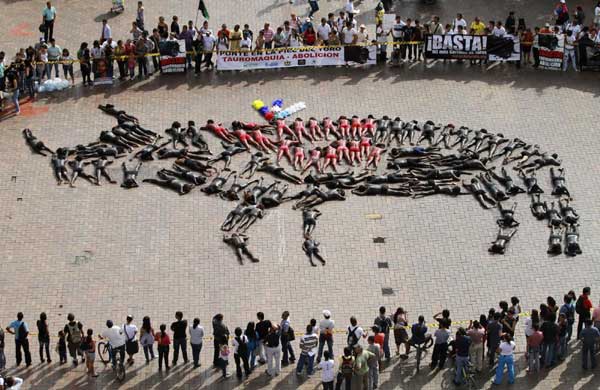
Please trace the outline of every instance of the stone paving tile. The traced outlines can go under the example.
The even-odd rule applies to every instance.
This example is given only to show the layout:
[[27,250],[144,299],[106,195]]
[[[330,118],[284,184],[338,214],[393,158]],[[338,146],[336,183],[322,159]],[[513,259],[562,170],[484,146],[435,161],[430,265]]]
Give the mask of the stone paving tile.
[[[299,331],[308,318],[319,318],[322,308],[329,308],[341,329],[354,314],[365,327],[370,324],[379,305],[406,307],[412,321],[421,313],[430,316],[443,307],[451,307],[453,319],[471,319],[512,295],[520,296],[525,311],[535,307],[548,295],[559,297],[568,289],[591,285],[594,298],[600,269],[593,260],[600,253],[597,196],[600,182],[590,169],[597,167],[599,142],[592,132],[597,123],[598,89],[596,74],[565,74],[499,67],[490,70],[437,64],[426,70],[421,64],[408,69],[305,69],[269,72],[205,74],[198,78],[179,76],[157,78],[125,87],[85,89],[77,88],[42,99],[29,107],[37,114],[3,121],[0,148],[0,199],[2,203],[0,284],[6,287],[0,298],[0,323],[7,324],[20,309],[31,325],[40,311],[48,312],[52,334],[62,326],[69,311],[98,333],[107,317],[118,321],[130,312],[138,319],[150,314],[155,326],[172,321],[174,310],[183,310],[188,318],[199,317],[209,333],[211,315],[222,310],[231,329],[246,324],[259,309],[275,320],[283,310],[291,310],[293,326]],[[301,249],[301,218],[286,205],[271,212],[251,230],[251,247],[262,263],[239,267],[231,250],[221,242],[220,224],[233,204],[195,192],[183,197],[150,185],[129,192],[106,184],[97,189],[82,182],[74,189],[55,185],[47,159],[29,153],[19,131],[27,126],[51,146],[89,142],[115,122],[94,107],[108,101],[139,117],[143,124],[160,132],[175,120],[256,120],[249,103],[258,97],[268,100],[281,97],[288,103],[304,100],[308,107],[302,116],[389,114],[485,128],[539,143],[563,157],[575,205],[582,216],[582,255],[572,259],[546,256],[547,229],[530,215],[526,196],[518,196],[520,229],[503,258],[487,254],[488,243],[495,237],[496,213],[478,208],[472,199],[425,198],[420,200],[350,197],[348,201],[324,205],[316,234],[328,263],[325,268],[310,268]],[[239,388],[316,388],[318,377],[302,383],[289,369],[270,383],[264,375],[253,375],[248,382],[219,383],[216,374],[205,366],[198,372],[179,366],[168,375],[158,376],[154,362],[149,369],[138,362],[121,388],[150,389]],[[27,378],[25,389],[116,388],[111,372],[105,369],[96,383],[85,380],[82,367],[75,369],[53,367],[17,372]],[[578,357],[541,376],[540,383],[525,377],[523,361],[519,363],[517,388],[596,388],[596,376],[580,372]],[[449,388],[449,374],[414,374],[414,359],[384,372],[381,388]],[[246,3],[256,24],[263,19],[279,20],[293,10],[305,9],[305,2],[293,7],[283,0],[266,4],[255,0]],[[7,29],[21,26],[43,6],[43,1],[3,3],[2,21],[10,17]],[[194,15],[194,1],[179,13],[180,1],[146,1],[148,21],[177,8],[182,21]],[[67,17],[82,21],[98,17],[107,7],[104,3],[72,1]],[[211,24],[240,20],[248,12],[224,0],[222,6],[211,6]],[[0,36],[0,47],[17,47],[31,40],[29,36]],[[72,48],[93,29],[88,22],[73,26]],[[125,15],[110,20],[115,33],[125,34],[128,28]],[[201,358],[208,364],[213,349],[207,341]],[[7,337],[8,366],[14,364],[12,341]],[[157,165],[146,164],[140,176],[151,176]],[[381,296],[381,287],[393,287],[395,296]],[[390,270],[378,270],[377,261],[389,261]],[[321,2],[322,10],[331,5],[342,6],[340,1]],[[364,216],[380,212],[384,218],[374,221]],[[344,341],[344,335],[336,335],[336,353]],[[386,244],[374,244],[373,237],[386,237]],[[402,3],[410,10],[419,7],[415,2]],[[456,2],[439,2],[448,11]],[[524,337],[520,334],[517,342],[522,353]],[[38,343],[31,342],[35,363]],[[549,188],[548,178],[539,177],[545,188]],[[246,158],[236,158],[234,166],[240,166]],[[118,166],[110,172],[120,179]],[[539,12],[537,2],[528,12]],[[489,377],[481,386],[489,388]],[[77,257],[87,254],[89,262]],[[217,141],[210,139],[214,151]]]

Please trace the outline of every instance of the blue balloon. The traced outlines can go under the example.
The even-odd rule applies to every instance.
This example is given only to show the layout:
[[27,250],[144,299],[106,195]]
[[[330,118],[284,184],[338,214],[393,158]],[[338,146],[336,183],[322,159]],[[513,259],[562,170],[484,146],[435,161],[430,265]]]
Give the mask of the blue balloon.
[[281,99],[277,99],[273,101],[271,105],[274,106],[282,107],[283,105],[283,100]]
[[264,116],[269,110],[269,108],[265,106],[259,109],[259,113]]

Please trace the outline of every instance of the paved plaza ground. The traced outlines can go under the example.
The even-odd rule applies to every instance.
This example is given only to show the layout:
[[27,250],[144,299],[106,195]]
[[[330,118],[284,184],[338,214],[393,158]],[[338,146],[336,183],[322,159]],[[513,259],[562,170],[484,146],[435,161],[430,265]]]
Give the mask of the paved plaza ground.
[[[549,295],[560,299],[566,291],[591,285],[594,304],[600,291],[598,199],[600,189],[597,127],[600,90],[597,73],[536,72],[507,65],[485,68],[439,62],[431,65],[413,64],[398,68],[330,68],[241,73],[204,73],[200,77],[172,75],[106,88],[76,88],[41,98],[23,107],[23,116],[0,121],[0,237],[0,323],[4,328],[20,310],[32,327],[41,311],[47,312],[53,335],[66,323],[66,314],[72,311],[85,326],[101,332],[108,317],[119,323],[130,313],[140,326],[143,315],[151,316],[154,326],[172,321],[175,310],[182,310],[187,318],[199,317],[209,334],[212,315],[222,312],[230,329],[244,325],[260,310],[275,321],[283,310],[290,310],[293,327],[299,331],[310,318],[319,318],[322,309],[330,309],[340,329],[355,315],[363,326],[370,326],[379,306],[407,308],[411,322],[450,307],[453,320],[470,320],[514,295],[519,296],[525,311],[536,307]],[[328,266],[311,268],[302,250],[301,215],[287,204],[269,213],[250,230],[250,246],[261,263],[240,266],[218,227],[234,204],[195,191],[184,197],[148,184],[129,192],[113,185],[91,186],[81,180],[75,189],[55,185],[48,159],[29,152],[20,133],[26,126],[52,147],[89,143],[115,122],[95,107],[108,102],[140,118],[142,125],[160,132],[175,121],[214,119],[228,123],[235,119],[258,121],[249,103],[256,98],[306,102],[304,116],[383,115],[484,128],[528,141],[559,154],[567,171],[567,182],[581,219],[581,257],[546,256],[548,229],[531,215],[527,196],[517,196],[519,229],[504,256],[491,256],[486,250],[496,234],[497,211],[482,210],[470,197],[413,199],[351,196],[347,201],[324,204],[316,233]],[[290,368],[270,382],[260,369],[247,382],[221,382],[209,366],[213,344],[207,341],[202,354],[203,366],[198,371],[178,364],[169,374],[158,375],[155,363],[146,368],[140,355],[120,389],[268,388],[289,389],[318,387],[318,378],[298,379]],[[23,389],[117,389],[111,372],[97,364],[101,377],[92,381],[85,378],[84,368],[38,365],[37,342],[32,342],[34,365],[29,369],[14,370],[13,340],[7,336],[8,371],[27,379]],[[520,328],[518,338],[517,389],[597,389],[599,371],[582,372],[577,347],[574,343],[576,356],[551,370],[527,377],[523,357],[524,337]],[[303,16],[308,6],[303,0],[292,6],[286,1],[222,1],[208,1],[212,25],[251,22],[257,31],[260,20],[281,21],[293,9]],[[60,45],[75,49],[81,40],[94,38],[109,2],[57,1],[60,15],[55,32]],[[402,15],[453,14],[461,8],[469,22],[477,11],[485,19],[504,18],[508,8],[526,9],[528,18],[540,22],[550,17],[546,2],[509,1],[488,7],[477,1],[440,1],[431,11],[415,1],[402,1]],[[43,1],[0,1],[0,49],[10,53],[34,40]],[[381,389],[452,388],[450,372],[431,373],[426,369],[416,376],[413,357],[402,363],[394,360],[382,375]],[[195,16],[196,1],[146,1],[147,24],[152,25],[157,16],[178,14],[182,21]],[[130,0],[126,13],[110,20],[115,36],[126,36],[134,5]],[[364,21],[373,26],[368,11],[374,9],[374,1],[363,1]],[[322,11],[341,8],[342,1],[320,1]],[[156,164],[143,167],[140,178],[153,176]],[[490,375],[480,377],[481,388],[490,388]],[[335,340],[338,354],[345,337],[338,333]],[[110,172],[120,180],[121,170],[115,163]],[[539,181],[550,190],[545,170]],[[244,164],[245,157],[233,160],[235,169]],[[213,151],[219,149],[217,140],[209,138]],[[383,288],[392,288],[393,295],[382,295]],[[375,237],[385,237],[385,243],[373,243]]]

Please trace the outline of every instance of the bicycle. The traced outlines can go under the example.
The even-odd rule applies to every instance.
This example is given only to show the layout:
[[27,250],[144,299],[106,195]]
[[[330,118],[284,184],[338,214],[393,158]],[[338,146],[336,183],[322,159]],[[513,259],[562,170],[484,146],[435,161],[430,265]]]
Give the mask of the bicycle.
[[476,374],[475,369],[473,365],[470,361],[467,361],[465,365],[463,366],[462,371],[463,379],[467,385],[469,390],[473,390],[477,388],[477,384],[475,378]]
[[[112,359],[113,350],[109,342],[100,341],[97,345],[97,351],[101,361],[106,366]],[[126,373],[125,368],[123,361],[124,353],[121,348],[116,351],[122,356],[116,357],[115,358],[117,361],[117,365],[112,368],[115,372],[117,380],[121,382],[124,381]]]
[[432,346],[434,342],[433,338],[429,336],[429,337],[426,338],[425,342],[419,344],[415,344],[411,339],[408,344],[416,348],[416,369],[417,373],[419,372],[420,368],[420,363],[422,359],[422,354],[426,354],[427,350]]

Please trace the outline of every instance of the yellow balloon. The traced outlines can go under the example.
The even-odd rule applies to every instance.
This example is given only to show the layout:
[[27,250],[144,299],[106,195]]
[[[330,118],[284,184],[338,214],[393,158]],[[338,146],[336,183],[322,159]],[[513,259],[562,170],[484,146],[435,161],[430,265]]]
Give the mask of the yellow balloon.
[[265,105],[263,101],[261,100],[255,100],[254,102],[253,100],[252,107],[256,110],[260,110]]

